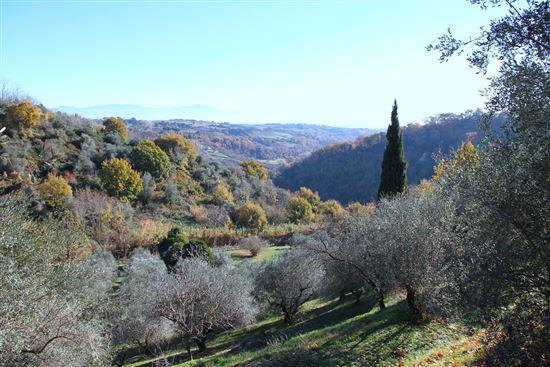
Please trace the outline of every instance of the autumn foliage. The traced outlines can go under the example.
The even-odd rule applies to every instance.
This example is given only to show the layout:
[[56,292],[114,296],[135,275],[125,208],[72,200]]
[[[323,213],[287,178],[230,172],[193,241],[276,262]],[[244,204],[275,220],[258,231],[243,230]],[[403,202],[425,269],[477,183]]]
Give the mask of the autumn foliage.
[[59,207],[63,205],[69,197],[73,195],[72,189],[71,187],[64,178],[50,173],[44,181],[38,186],[38,190],[47,204],[52,207]]
[[4,119],[4,124],[10,129],[21,129],[30,128],[38,124],[41,116],[41,110],[30,101],[20,101],[22,102],[10,104],[6,109],[6,113]]
[[102,162],[101,182],[104,188],[109,195],[116,196],[122,198],[131,199],[135,198],[138,193],[142,191],[143,185],[142,179],[136,171],[132,169],[128,161],[124,159],[115,158]]
[[119,135],[124,142],[128,142],[128,132],[127,127],[125,123],[122,119],[113,117],[109,117],[104,120],[103,125],[106,133],[115,133]]

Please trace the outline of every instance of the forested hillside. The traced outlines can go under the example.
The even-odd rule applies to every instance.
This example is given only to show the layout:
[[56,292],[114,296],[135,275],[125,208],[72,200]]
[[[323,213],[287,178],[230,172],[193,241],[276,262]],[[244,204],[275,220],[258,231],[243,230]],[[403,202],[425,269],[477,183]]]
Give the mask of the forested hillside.
[[[280,170],[274,181],[278,186],[292,190],[304,186],[318,192],[323,200],[334,199],[346,204],[354,201],[367,202],[375,200],[379,184],[382,157],[386,143],[385,133],[380,133],[360,138],[355,141],[328,146],[317,151],[301,161]],[[433,168],[439,155],[447,155],[464,141],[472,139],[473,143],[479,142],[482,136],[478,124],[483,117],[480,111],[461,114],[444,114],[431,118],[424,125],[412,124],[403,129],[405,157],[408,162],[408,180],[411,185],[416,185],[423,179],[429,179],[433,174]]]

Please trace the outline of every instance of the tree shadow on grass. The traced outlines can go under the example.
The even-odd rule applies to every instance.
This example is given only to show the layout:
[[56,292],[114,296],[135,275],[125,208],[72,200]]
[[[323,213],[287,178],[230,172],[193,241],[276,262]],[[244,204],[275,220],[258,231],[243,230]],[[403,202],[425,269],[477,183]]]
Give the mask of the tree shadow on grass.
[[[318,325],[316,329],[323,329],[328,328],[324,337],[325,341],[310,348],[305,344],[265,355],[259,355],[254,359],[247,361],[247,365],[277,366],[323,366],[348,365],[359,360],[355,350],[373,335],[385,329],[391,329],[392,331],[380,337],[372,344],[368,345],[369,353],[363,362],[365,366],[376,365],[379,356],[388,355],[387,345],[399,340],[400,336],[413,326],[408,322],[408,315],[403,301],[389,307],[384,311],[379,311],[354,321],[340,326],[339,323],[354,316],[346,312],[346,307],[341,310],[348,314],[338,322],[331,314],[324,316],[335,322],[322,324],[317,320],[313,323]],[[342,340],[349,337],[358,340],[350,346],[342,347]],[[359,335],[355,337],[357,331],[361,331]]]
[[238,353],[244,351],[250,351],[262,348],[270,344],[283,342],[295,336],[331,326],[337,324],[354,317],[369,312],[376,303],[373,301],[369,300],[360,304],[355,304],[351,301],[333,301],[321,307],[306,311],[302,313],[294,324],[288,325],[281,320],[261,326],[253,331],[246,334],[247,336],[231,353]]
[[[295,324],[289,325],[284,324],[282,319],[264,324],[252,329],[243,329],[231,332],[231,338],[215,345],[210,345],[206,351],[199,353],[194,349],[193,358],[198,359],[218,354],[227,356],[262,349],[270,345],[284,344],[288,339],[314,331],[332,327],[352,318],[367,313],[372,310],[376,303],[374,299],[369,298],[360,304],[356,304],[351,300],[329,302],[321,307],[315,308],[301,313]],[[189,357],[181,342],[175,340],[163,350],[170,351],[165,355],[171,355],[167,359],[173,365],[189,361]],[[363,326],[373,320],[377,320],[391,312],[395,305],[382,312],[376,312],[358,321]],[[294,362],[295,356],[289,360],[282,356],[274,356],[273,362],[278,366],[287,366],[289,361]],[[301,351],[300,363],[305,362],[309,355],[317,363],[318,353],[309,353],[312,351]],[[369,329],[373,332],[388,326],[391,320],[386,320],[374,328]],[[163,357],[159,357],[152,361],[141,366],[153,367],[157,361],[161,361]],[[211,342],[215,339],[216,335],[212,335]],[[354,329],[357,324],[353,324]]]

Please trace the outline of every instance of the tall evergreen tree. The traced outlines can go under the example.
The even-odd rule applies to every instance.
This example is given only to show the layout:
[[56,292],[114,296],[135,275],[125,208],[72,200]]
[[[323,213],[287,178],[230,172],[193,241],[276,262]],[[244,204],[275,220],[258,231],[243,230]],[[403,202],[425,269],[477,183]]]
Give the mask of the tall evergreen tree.
[[386,133],[387,143],[384,153],[381,170],[381,179],[378,194],[378,198],[392,196],[398,193],[404,192],[407,188],[407,178],[406,174],[407,164],[404,157],[402,134],[399,123],[397,111],[397,103],[394,99],[394,103],[391,115],[391,123],[388,128]]

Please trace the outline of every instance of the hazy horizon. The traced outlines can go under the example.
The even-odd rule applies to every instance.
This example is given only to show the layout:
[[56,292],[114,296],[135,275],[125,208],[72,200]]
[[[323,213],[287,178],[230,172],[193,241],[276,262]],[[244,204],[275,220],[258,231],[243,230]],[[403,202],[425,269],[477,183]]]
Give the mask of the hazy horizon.
[[487,85],[486,76],[476,74],[460,58],[441,64],[436,53],[429,53],[424,49],[450,26],[460,35],[472,33],[499,9],[482,10],[463,1],[301,1],[139,1],[135,2],[87,0],[61,1],[5,1],[1,2],[1,79],[8,81],[48,107],[84,107],[110,105],[136,105],[152,110],[200,106],[208,108],[178,117],[247,123],[304,123],[380,129],[387,125],[393,99],[397,98],[402,124],[421,121],[427,117],[446,112],[459,113],[484,106],[479,91]]

